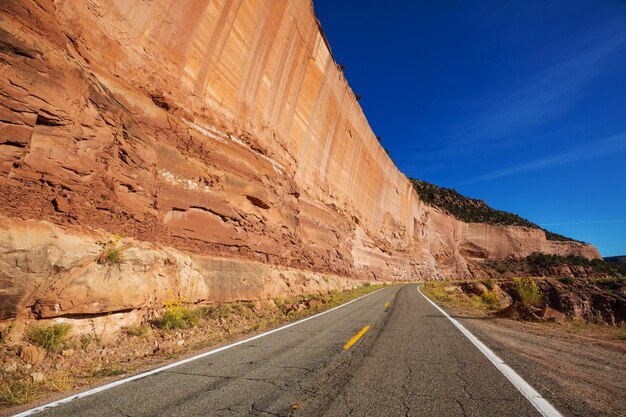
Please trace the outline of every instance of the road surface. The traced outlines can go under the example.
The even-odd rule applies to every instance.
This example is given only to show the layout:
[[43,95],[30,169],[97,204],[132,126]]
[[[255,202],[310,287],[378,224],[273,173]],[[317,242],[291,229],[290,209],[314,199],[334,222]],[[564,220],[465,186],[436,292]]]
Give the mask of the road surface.
[[385,288],[343,307],[274,333],[197,360],[40,412],[37,416],[323,416],[536,416],[541,415],[487,358],[439,311],[418,292],[416,284]]

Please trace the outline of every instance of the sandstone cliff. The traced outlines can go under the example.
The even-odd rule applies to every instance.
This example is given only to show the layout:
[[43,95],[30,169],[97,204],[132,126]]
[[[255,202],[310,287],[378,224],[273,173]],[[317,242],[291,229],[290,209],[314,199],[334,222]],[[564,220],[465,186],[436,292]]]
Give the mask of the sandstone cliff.
[[[473,260],[541,252],[599,257],[594,247],[574,242],[547,241],[542,230],[465,223],[421,202],[409,181],[394,165],[376,139],[354,95],[333,58],[308,0],[139,1],[127,0],[54,1],[20,0],[0,3],[0,229],[0,318],[28,315],[43,317],[103,313],[159,305],[173,289],[178,297],[190,297],[195,301],[268,296],[271,285],[289,287],[297,275],[302,283],[280,291],[308,291],[308,281],[352,286],[341,279],[434,279],[471,276]],[[98,264],[114,233],[127,236],[125,252],[115,265]]]

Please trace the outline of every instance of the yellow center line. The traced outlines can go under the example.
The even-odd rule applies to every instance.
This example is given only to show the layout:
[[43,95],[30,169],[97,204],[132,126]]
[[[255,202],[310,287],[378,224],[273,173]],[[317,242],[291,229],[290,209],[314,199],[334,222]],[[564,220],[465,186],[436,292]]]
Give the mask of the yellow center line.
[[369,330],[370,326],[371,325],[367,325],[362,329],[354,336],[343,346],[343,350],[347,350],[348,349],[355,343]]
[[384,306],[385,310],[386,309],[389,307],[390,303],[388,302],[386,302]]

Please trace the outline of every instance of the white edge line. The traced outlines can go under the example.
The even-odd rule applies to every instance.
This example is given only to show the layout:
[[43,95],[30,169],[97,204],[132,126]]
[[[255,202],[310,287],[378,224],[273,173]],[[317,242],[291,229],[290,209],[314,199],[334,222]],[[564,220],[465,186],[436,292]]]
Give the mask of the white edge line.
[[374,294],[384,289],[382,288],[367,294],[366,294],[355,299],[317,314],[280,327],[228,345],[187,358],[155,369],[126,378],[109,383],[56,401],[16,414],[12,417],[20,417],[29,416],[51,408],[65,404],[77,399],[82,398],[105,391],[120,385],[153,375],[184,364],[215,354],[220,352],[252,341],[269,335],[318,317],[348,305],[370,295]]
[[490,349],[460,323],[425,295],[420,289],[422,284],[418,288],[419,293],[436,308],[456,326],[478,349],[516,388],[539,412],[543,417],[562,417],[562,414],[551,405],[547,400],[501,359]]

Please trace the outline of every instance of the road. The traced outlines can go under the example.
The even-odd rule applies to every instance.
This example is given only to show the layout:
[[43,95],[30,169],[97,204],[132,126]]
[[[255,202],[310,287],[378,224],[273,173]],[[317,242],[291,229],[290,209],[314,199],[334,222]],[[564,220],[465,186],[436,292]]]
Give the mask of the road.
[[40,412],[37,416],[362,416],[536,416],[540,414],[487,358],[439,311],[418,292],[416,284],[388,287],[343,307],[288,328],[197,360]]

